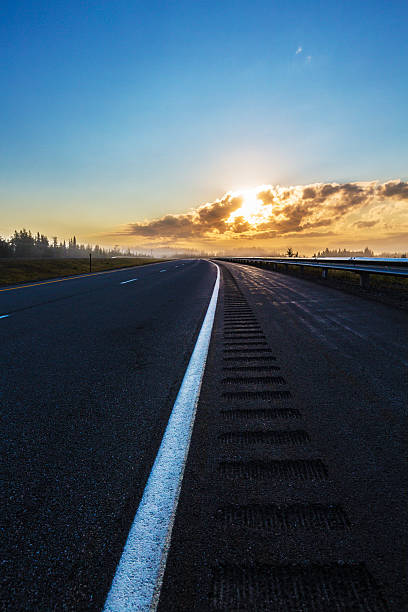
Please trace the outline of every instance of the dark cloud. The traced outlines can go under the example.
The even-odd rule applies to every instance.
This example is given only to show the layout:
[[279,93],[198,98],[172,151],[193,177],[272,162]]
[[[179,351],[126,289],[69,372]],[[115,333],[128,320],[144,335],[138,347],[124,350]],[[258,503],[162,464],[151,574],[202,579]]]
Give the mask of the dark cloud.
[[[328,232],[305,232],[301,234],[302,237],[311,238],[320,237],[333,236],[337,235],[336,232],[330,231],[326,231]],[[285,237],[289,238],[292,237],[297,237],[300,235],[299,234],[295,232],[291,234],[287,234]]]
[[[184,239],[209,235],[224,234],[228,229],[226,222],[231,213],[239,209],[242,204],[242,198],[237,196],[232,196],[228,193],[223,199],[210,203],[202,205],[188,213],[176,215],[167,215],[161,218],[143,223],[131,223],[125,231],[125,235],[135,235],[144,237],[167,238],[177,238]],[[237,232],[247,231],[243,223],[237,223]]]
[[377,186],[378,194],[386,198],[393,198],[403,200],[408,199],[408,183],[400,180],[396,180],[394,181],[390,181],[384,184]]
[[361,229],[368,228],[372,227],[378,223],[377,219],[373,221],[359,221],[354,224],[357,228]]
[[194,234],[195,227],[189,215],[167,215],[163,217],[146,223],[136,223],[130,224],[126,232],[128,235],[137,235],[145,237],[192,237]]
[[308,237],[330,235],[330,232],[313,232],[318,228],[324,228],[345,220],[350,213],[362,214],[362,218],[358,221],[350,220],[350,225],[361,229],[374,226],[377,222],[365,220],[361,211],[368,204],[390,200],[399,200],[404,201],[408,199],[408,183],[400,180],[396,180],[381,184],[373,182],[367,183],[318,183],[310,185],[285,187],[268,185],[255,190],[258,205],[249,219],[245,193],[234,194],[228,193],[218,200],[201,205],[183,214],[166,216],[146,222],[131,223],[122,234],[150,238],[154,240],[185,240],[192,239],[210,241],[222,238],[227,239],[244,238],[249,240],[296,235]]

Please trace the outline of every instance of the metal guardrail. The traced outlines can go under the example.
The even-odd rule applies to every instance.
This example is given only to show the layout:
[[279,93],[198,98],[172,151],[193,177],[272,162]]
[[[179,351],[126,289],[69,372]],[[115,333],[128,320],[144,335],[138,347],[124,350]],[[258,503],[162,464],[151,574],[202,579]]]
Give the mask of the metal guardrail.
[[375,274],[408,277],[408,258],[296,258],[280,258],[232,257],[219,257],[220,260],[250,265],[256,265],[260,267],[270,267],[278,272],[278,265],[286,266],[286,271],[289,266],[312,267],[322,269],[322,278],[327,279],[329,270],[343,270],[357,273],[360,277],[360,285],[364,288],[368,288],[370,283],[370,275]]

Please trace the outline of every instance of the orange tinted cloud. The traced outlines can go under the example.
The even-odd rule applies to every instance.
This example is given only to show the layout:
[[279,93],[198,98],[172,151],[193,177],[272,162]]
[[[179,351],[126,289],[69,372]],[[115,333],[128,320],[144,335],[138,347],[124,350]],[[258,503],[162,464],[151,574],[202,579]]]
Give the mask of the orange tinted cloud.
[[293,237],[304,237],[336,235],[352,235],[354,231],[375,227],[379,230],[408,229],[408,183],[400,180],[384,182],[344,183],[319,183],[301,186],[264,185],[247,192],[231,192],[212,202],[203,204],[183,214],[167,215],[157,219],[129,224],[121,234],[155,241],[170,240],[177,242],[214,242],[243,238],[247,240]]

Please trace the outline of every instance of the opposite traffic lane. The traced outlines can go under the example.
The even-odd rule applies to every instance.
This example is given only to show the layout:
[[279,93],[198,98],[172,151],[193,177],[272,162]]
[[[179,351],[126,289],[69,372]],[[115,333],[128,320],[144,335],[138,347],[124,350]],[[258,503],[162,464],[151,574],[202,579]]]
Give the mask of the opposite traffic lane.
[[205,261],[164,263],[0,293],[0,314],[10,314],[1,323],[1,360],[0,401],[4,416],[2,429],[7,505],[4,511],[7,561],[3,565],[4,575],[1,600],[9,610],[32,609],[98,609],[102,606],[132,521],[211,294],[215,276],[214,267]]
[[171,261],[132,267],[50,279],[10,286],[0,287],[0,315],[13,313],[42,304],[69,298],[78,295],[90,293],[101,290],[112,285],[127,283],[128,279],[133,280],[137,278],[154,280],[158,280],[157,276],[163,269],[172,272],[180,271],[185,266],[191,265],[191,259],[181,261]]

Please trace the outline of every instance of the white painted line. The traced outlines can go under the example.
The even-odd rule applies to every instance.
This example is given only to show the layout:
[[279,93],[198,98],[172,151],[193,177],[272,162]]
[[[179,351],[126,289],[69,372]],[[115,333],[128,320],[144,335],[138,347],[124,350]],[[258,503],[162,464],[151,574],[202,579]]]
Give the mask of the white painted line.
[[136,281],[139,279],[136,278],[134,279],[132,279],[125,281],[120,282],[120,284],[124,284]]
[[0,315],[0,319],[5,318],[10,316],[7,314],[3,315]]
[[163,438],[120,560],[104,608],[104,612],[117,612],[134,611],[153,612],[157,608],[181,486],[185,466],[207,357],[219,291],[220,273],[217,265],[217,276],[209,306],[180,388]]
[[166,272],[167,270],[166,269],[162,269],[162,270],[159,271],[161,272]]

